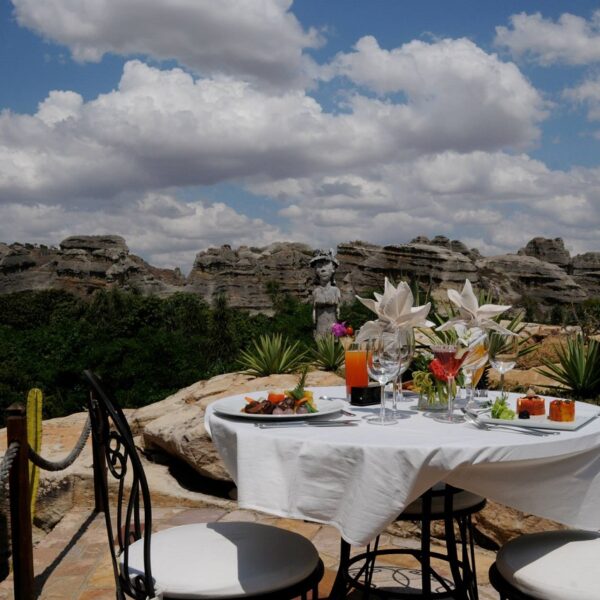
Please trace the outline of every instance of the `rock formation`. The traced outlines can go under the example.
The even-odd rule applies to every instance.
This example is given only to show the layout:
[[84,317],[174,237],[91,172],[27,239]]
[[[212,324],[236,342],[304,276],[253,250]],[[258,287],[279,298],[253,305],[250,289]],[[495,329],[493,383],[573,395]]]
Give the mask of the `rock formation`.
[[[306,245],[292,242],[276,243],[261,248],[242,246],[236,249],[228,245],[199,252],[187,279],[179,270],[159,269],[130,253],[124,239],[118,236],[74,236],[62,241],[58,248],[25,244],[0,244],[0,293],[30,290],[63,289],[86,297],[99,288],[117,288],[164,296],[180,291],[197,294],[209,302],[218,294],[225,294],[231,307],[268,313],[273,309],[272,297],[274,292],[288,294],[304,302],[310,301],[315,276],[309,262],[314,250]],[[340,264],[335,277],[344,302],[352,301],[356,294],[367,294],[382,287],[384,278],[417,280],[424,287],[432,286],[434,297],[445,297],[445,288],[459,288],[467,277],[477,286],[491,290],[494,295],[515,304],[527,299],[534,302],[543,309],[557,303],[573,303],[600,295],[600,252],[591,252],[571,257],[562,239],[534,238],[516,254],[486,257],[459,241],[437,236],[432,239],[420,236],[405,244],[381,246],[359,241],[338,244],[336,257]]]
[[100,288],[114,287],[161,295],[172,293],[183,286],[184,281],[180,274],[164,269],[156,269],[138,257],[129,253],[125,240],[119,236],[73,236],[62,241],[59,248],[26,244],[0,245],[0,293],[6,293],[31,290],[62,289],[85,297]]
[[571,261],[570,252],[564,247],[564,242],[561,238],[549,239],[540,237],[536,237],[528,242],[527,245],[518,252],[519,255],[525,255],[535,257],[542,261],[558,265],[562,268],[568,269]]

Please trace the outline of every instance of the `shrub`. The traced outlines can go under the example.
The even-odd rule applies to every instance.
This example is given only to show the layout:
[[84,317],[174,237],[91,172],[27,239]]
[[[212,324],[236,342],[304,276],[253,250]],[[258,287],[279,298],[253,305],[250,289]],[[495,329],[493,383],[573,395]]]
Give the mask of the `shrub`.
[[317,368],[327,371],[337,371],[343,365],[345,355],[344,348],[337,338],[331,334],[329,334],[316,339],[316,347],[311,352],[311,357],[312,361]]
[[586,340],[582,334],[567,339],[566,344],[559,347],[557,351],[559,364],[553,363],[546,359],[542,359],[545,369],[536,369],[539,373],[556,381],[558,385],[551,388],[567,394],[573,399],[584,400],[596,399],[600,394],[600,343],[592,339]]
[[239,361],[240,366],[249,374],[259,377],[274,374],[290,373],[296,371],[303,366],[306,361],[306,351],[302,350],[298,341],[291,343],[281,334],[277,333],[270,336],[264,335],[253,342],[252,347],[242,352]]

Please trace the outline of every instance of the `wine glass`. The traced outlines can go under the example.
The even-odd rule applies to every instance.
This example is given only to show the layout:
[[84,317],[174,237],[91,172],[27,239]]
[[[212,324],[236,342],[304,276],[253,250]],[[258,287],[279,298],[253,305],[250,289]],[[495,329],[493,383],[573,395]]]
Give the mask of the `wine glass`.
[[435,345],[430,348],[432,352],[442,368],[447,381],[448,393],[448,410],[446,416],[437,416],[436,420],[448,423],[458,423],[464,420],[462,416],[454,414],[454,379],[469,351],[465,348],[450,344],[444,344],[442,345]]
[[477,384],[483,372],[483,369],[489,357],[488,348],[489,350],[489,343],[487,335],[484,335],[471,346],[461,367],[465,377],[466,403],[465,408],[470,409],[475,407],[474,396],[474,388]]
[[398,336],[393,333],[384,333],[378,337],[369,341],[367,348],[367,369],[370,377],[378,382],[381,386],[381,400],[380,415],[368,418],[367,423],[378,425],[390,425],[398,422],[393,416],[388,415],[385,404],[385,385],[396,377],[400,368],[400,352],[398,340]]
[[490,365],[500,373],[500,381],[501,393],[504,394],[504,375],[515,367],[518,356],[519,348],[519,339],[517,335],[504,335],[494,332],[490,334],[489,351]]
[[400,355],[400,363],[399,372],[393,383],[393,401],[392,408],[394,415],[398,407],[398,401],[403,402],[404,398],[402,382],[402,376],[409,366],[412,360],[414,354],[415,344],[414,332],[412,328],[398,331],[398,340]]

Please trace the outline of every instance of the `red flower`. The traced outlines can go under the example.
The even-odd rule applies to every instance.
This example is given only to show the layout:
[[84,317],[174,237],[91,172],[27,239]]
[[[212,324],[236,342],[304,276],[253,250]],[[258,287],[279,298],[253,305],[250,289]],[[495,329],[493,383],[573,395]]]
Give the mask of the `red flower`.
[[428,367],[430,372],[433,374],[436,379],[445,383],[446,383],[448,379],[445,373],[445,371],[437,357],[430,362]]

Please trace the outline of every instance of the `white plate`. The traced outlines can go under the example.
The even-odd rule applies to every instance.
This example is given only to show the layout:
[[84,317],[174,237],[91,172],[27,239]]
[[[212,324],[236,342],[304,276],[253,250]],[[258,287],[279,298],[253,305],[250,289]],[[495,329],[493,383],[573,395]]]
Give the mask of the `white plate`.
[[518,426],[526,428],[533,428],[555,430],[567,430],[571,431],[580,428],[592,419],[596,418],[599,414],[593,413],[586,415],[577,415],[574,421],[566,422],[552,421],[546,417],[543,419],[520,419],[516,418],[511,420],[505,419],[496,419],[484,414],[480,414],[478,418],[482,423],[491,424]]
[[[242,412],[242,410],[246,404],[243,395],[224,398],[216,401],[212,404],[213,410],[219,414],[236,417],[249,419],[272,420],[294,420],[310,418],[314,418],[339,412],[344,406],[343,400],[313,400],[319,412],[313,413],[278,415],[266,414],[253,414]],[[261,395],[253,394],[247,394],[248,397],[252,397],[258,399]],[[267,394],[262,394],[263,399]]]

